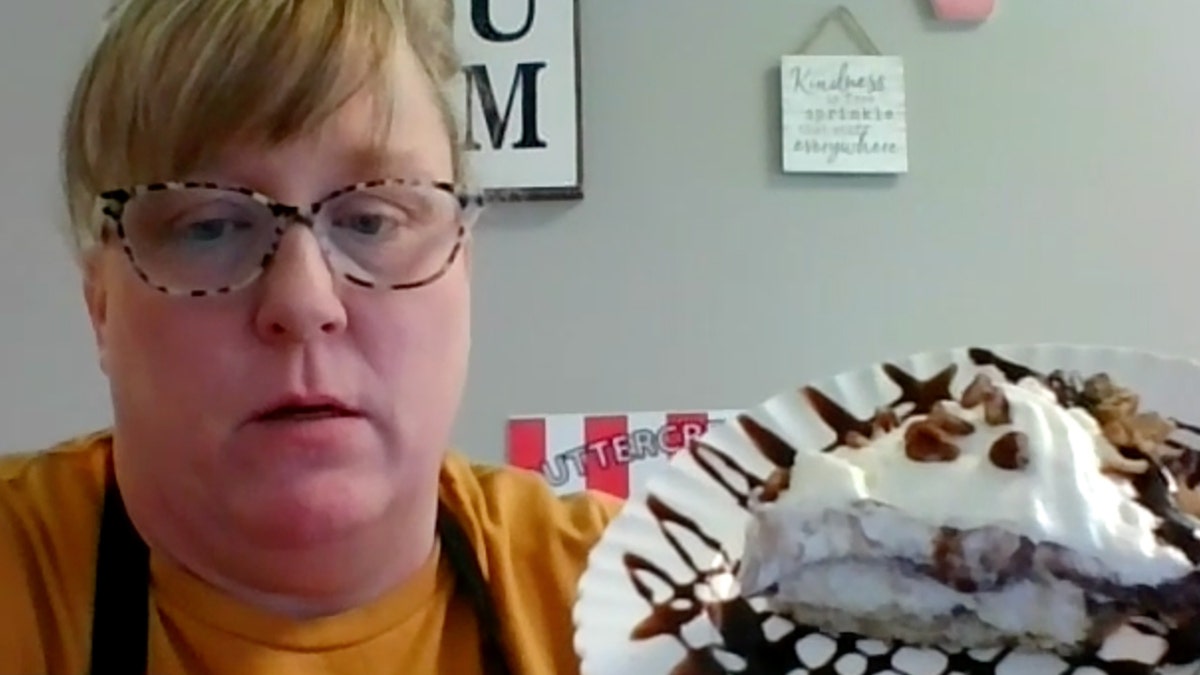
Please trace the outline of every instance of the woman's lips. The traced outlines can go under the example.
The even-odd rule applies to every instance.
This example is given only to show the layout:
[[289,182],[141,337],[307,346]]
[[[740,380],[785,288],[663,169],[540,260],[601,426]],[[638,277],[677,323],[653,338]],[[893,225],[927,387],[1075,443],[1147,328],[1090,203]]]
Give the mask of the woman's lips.
[[338,397],[320,394],[315,395],[296,395],[286,396],[259,410],[251,417],[252,421],[263,422],[286,421],[307,421],[346,417],[360,417],[362,413]]

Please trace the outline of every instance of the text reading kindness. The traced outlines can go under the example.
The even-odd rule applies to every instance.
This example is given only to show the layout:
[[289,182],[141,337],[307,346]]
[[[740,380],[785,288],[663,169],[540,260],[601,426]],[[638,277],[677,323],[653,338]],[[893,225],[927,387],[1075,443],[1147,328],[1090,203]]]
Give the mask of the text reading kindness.
[[796,173],[901,173],[907,171],[907,153],[903,67],[900,58],[880,56],[789,56],[783,58],[781,67],[782,143],[784,171]]

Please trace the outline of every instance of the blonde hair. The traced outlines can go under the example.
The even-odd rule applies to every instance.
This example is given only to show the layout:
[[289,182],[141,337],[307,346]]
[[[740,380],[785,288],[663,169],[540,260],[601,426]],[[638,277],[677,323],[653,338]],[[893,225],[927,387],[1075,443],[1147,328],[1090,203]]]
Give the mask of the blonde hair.
[[455,45],[453,0],[123,0],[111,10],[110,23],[76,84],[62,133],[62,179],[69,215],[69,234],[77,255],[96,241],[95,203],[101,191],[141,182],[173,178],[203,163],[228,142],[244,139],[274,143],[314,129],[358,92],[370,91],[380,108],[381,132],[386,132],[395,95],[391,63],[399,39],[406,39],[436,89],[453,146],[455,177],[462,179],[463,155],[446,86],[461,70]]

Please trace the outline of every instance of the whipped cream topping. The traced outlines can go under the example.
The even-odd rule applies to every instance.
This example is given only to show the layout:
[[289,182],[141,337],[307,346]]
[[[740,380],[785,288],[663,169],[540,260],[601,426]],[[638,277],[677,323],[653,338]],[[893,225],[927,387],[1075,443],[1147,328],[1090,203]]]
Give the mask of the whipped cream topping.
[[[905,452],[908,428],[927,419],[925,415],[912,416],[893,429],[875,436],[860,447],[840,446],[827,452],[799,449],[791,473],[790,487],[762,509],[780,509],[801,518],[818,515],[826,510],[843,511],[864,500],[890,506],[908,517],[935,527],[974,528],[994,525],[1041,543],[1053,543],[1094,559],[1102,572],[1123,584],[1154,583],[1182,576],[1193,569],[1182,551],[1160,540],[1155,531],[1161,520],[1137,502],[1132,486],[1125,479],[1105,474],[1104,469],[1122,461],[1119,452],[1104,436],[1098,423],[1085,410],[1062,407],[1050,390],[1032,377],[1015,384],[999,381],[994,383],[1009,403],[1004,423],[988,423],[983,404],[967,408],[955,400],[942,403],[948,412],[970,423],[973,429],[952,439],[959,453],[942,461],[916,461]],[[1025,439],[1020,467],[998,466],[993,449],[999,439],[1018,430]]]

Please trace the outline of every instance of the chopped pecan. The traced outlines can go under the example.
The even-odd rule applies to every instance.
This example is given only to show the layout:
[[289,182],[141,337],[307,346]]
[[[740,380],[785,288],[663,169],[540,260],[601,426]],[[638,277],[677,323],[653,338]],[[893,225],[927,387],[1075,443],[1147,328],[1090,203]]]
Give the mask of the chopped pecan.
[[1119,420],[1114,419],[1102,423],[1101,428],[1104,435],[1108,440],[1112,444],[1119,447],[1133,447],[1133,434],[1128,425]]
[[1148,461],[1143,459],[1132,459],[1124,455],[1116,448],[1111,445],[1103,443],[1097,443],[1097,449],[1102,470],[1110,474],[1140,474],[1146,471],[1150,465]]
[[1128,419],[1128,426],[1131,428],[1135,443],[1140,450],[1147,453],[1177,455],[1179,450],[1164,445],[1168,438],[1176,429],[1175,423],[1155,413],[1143,412],[1135,415]]
[[1117,414],[1115,406],[1107,409],[1106,416],[1095,414],[1105,437],[1113,446],[1134,449],[1150,457],[1162,459],[1177,457],[1183,450],[1166,445],[1166,441],[1175,430],[1175,423],[1155,413],[1139,413],[1135,412]]
[[946,432],[955,436],[964,436],[974,432],[974,426],[968,421],[954,414],[945,402],[938,402],[933,407],[930,414],[927,418],[929,422]]
[[1024,468],[1029,462],[1028,437],[1023,432],[1015,431],[1010,431],[999,437],[992,445],[989,451],[989,459],[997,467],[1006,470],[1018,470]]
[[1009,424],[1012,422],[1010,407],[1007,397],[999,389],[995,389],[988,394],[984,401],[984,416],[987,423],[994,426]]
[[877,433],[887,433],[899,427],[900,423],[898,416],[893,409],[885,407],[879,409],[872,420],[873,430]]
[[998,390],[991,380],[986,374],[979,373],[972,381],[963,392],[960,401],[962,406],[966,408],[973,408],[983,403],[989,394]]
[[1176,494],[1176,503],[1179,509],[1185,513],[1193,516],[1200,517],[1200,489],[1193,487],[1189,487],[1181,482]]
[[920,420],[912,424],[906,429],[904,438],[906,456],[913,461],[922,462],[942,462],[955,460],[960,455],[960,450],[952,441],[949,434],[928,420]]
[[1086,406],[1101,423],[1133,416],[1137,411],[1139,404],[1139,396],[1132,391],[1116,385],[1107,373],[1102,373],[1091,376],[1084,381],[1082,396]]
[[789,488],[790,484],[790,471],[782,467],[774,469],[764,482],[759,498],[763,502],[775,502],[781,494]]
[[1099,421],[1104,422],[1125,419],[1136,414],[1138,406],[1137,396],[1132,397],[1107,399],[1092,406],[1090,410]]
[[961,398],[961,405],[966,408],[974,408],[980,405],[984,405],[984,415],[986,423],[996,426],[1011,423],[1011,418],[1008,401],[1001,389],[997,387],[987,375],[981,373],[977,375],[964,391]]

